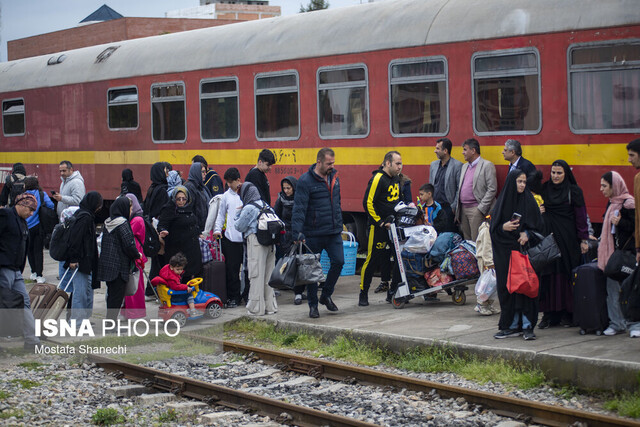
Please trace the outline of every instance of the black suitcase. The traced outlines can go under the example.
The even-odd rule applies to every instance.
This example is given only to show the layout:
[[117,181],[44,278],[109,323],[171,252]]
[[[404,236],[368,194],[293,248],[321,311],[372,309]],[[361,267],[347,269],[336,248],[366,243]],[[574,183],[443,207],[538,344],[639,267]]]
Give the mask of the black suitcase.
[[576,267],[573,271],[573,278],[572,282],[573,290],[573,321],[579,326],[581,336],[591,331],[600,336],[608,326],[609,321],[606,301],[607,297],[606,284],[606,278],[601,270],[597,266],[597,262],[593,262]]
[[226,305],[227,301],[226,278],[226,270],[224,261],[213,260],[203,265],[202,270],[202,275],[203,281],[199,287],[203,290],[212,293],[219,297],[222,303]]

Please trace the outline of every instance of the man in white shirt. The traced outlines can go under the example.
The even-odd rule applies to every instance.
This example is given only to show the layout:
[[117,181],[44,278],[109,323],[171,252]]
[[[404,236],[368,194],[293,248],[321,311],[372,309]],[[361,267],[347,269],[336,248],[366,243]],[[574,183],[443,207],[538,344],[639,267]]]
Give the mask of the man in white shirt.
[[[242,202],[240,197],[238,191],[242,182],[240,174],[237,168],[233,167],[225,171],[224,178],[229,188],[223,195],[219,206],[213,233],[215,237],[222,237],[222,250],[225,257],[226,283],[228,301],[227,308],[235,308],[241,302],[241,293],[240,270],[243,260],[243,234],[235,229],[235,221],[236,213],[242,209]],[[224,236],[222,236],[222,230],[225,226]]]

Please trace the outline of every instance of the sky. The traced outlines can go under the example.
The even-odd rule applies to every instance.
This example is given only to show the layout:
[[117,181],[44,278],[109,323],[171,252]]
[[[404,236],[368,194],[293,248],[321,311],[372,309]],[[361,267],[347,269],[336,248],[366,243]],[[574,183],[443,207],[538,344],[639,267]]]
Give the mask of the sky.
[[[7,41],[51,32],[74,27],[82,20],[104,4],[106,4],[117,12],[126,17],[163,17],[167,11],[192,7],[199,5],[199,0],[0,0],[0,62],[7,62]],[[269,5],[274,6],[281,6],[282,16],[298,13],[301,4],[307,5],[310,0],[270,0]],[[366,3],[370,0],[329,0],[330,8],[335,8]]]

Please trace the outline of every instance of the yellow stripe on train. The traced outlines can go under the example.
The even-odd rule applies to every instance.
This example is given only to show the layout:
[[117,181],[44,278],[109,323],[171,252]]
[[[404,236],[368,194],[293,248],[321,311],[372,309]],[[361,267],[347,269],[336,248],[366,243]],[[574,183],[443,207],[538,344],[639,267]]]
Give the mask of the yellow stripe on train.
[[[212,165],[255,165],[260,149],[215,149],[159,150],[119,151],[57,151],[35,152],[0,152],[0,163],[12,164],[18,162],[30,164],[57,164],[63,159],[79,164],[120,165],[152,164],[159,161],[167,161],[173,164],[190,164],[193,156],[199,154],[207,158]],[[523,155],[537,165],[550,165],[555,159],[563,159],[573,166],[628,166],[626,144],[579,144],[523,146]],[[434,146],[423,146],[375,147],[332,147],[336,153],[336,163],[354,165],[380,165],[386,151],[395,150],[401,152],[404,165],[426,165],[435,159]],[[272,148],[276,156],[277,165],[307,165],[315,163],[318,148]],[[502,154],[503,146],[481,146],[482,157],[500,165],[505,163]],[[454,147],[453,156],[462,161],[462,147]]]

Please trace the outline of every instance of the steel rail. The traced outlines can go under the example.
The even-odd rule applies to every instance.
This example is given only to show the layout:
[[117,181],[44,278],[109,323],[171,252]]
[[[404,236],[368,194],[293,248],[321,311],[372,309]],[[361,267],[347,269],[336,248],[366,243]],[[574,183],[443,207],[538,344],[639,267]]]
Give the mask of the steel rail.
[[[282,423],[313,427],[326,425],[340,427],[370,427],[376,425],[342,416],[297,405],[251,393],[244,392],[230,388],[193,379],[101,356],[91,355],[88,360],[108,371],[117,372],[119,376],[152,388],[203,401],[209,404],[215,404],[240,410],[248,408]],[[281,418],[283,413],[287,414],[291,417]]]
[[444,398],[457,398],[462,397],[468,402],[484,406],[497,414],[541,424],[552,426],[566,426],[578,422],[586,423],[590,427],[634,426],[640,427],[640,422],[634,420],[546,404],[489,392],[476,390],[420,379],[397,375],[367,368],[352,366],[331,361],[286,353],[228,341],[223,341],[190,333],[182,333],[181,335],[204,343],[222,345],[223,350],[247,354],[252,353],[264,361],[285,365],[291,370],[313,376],[342,381],[346,379],[354,379],[360,382],[380,386],[389,386],[427,393],[434,389]]

